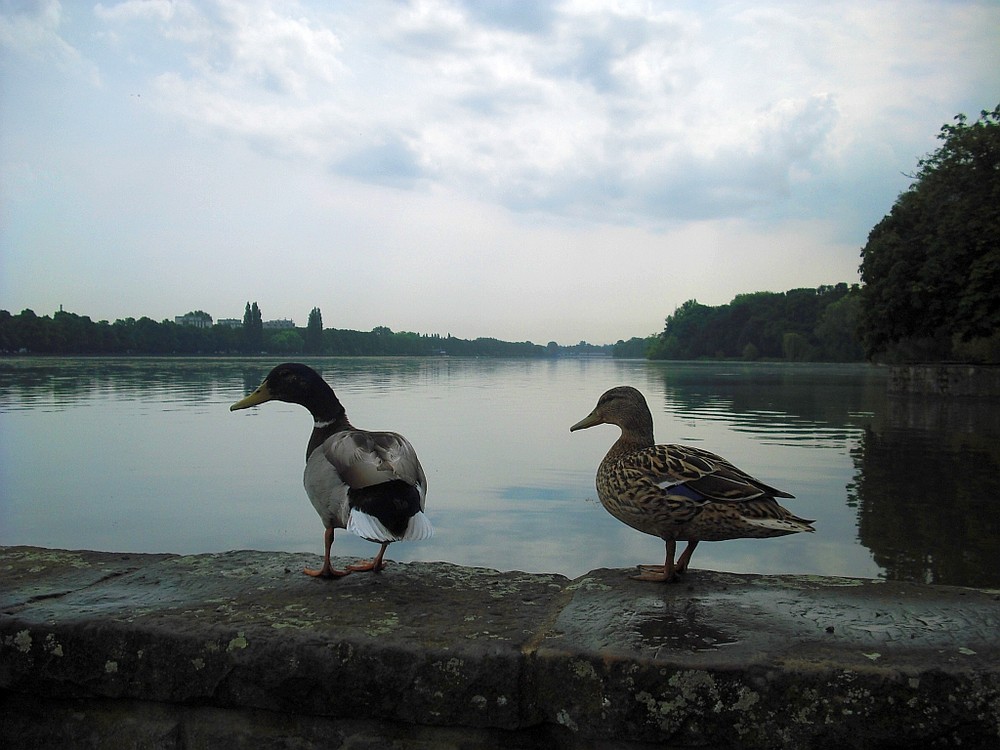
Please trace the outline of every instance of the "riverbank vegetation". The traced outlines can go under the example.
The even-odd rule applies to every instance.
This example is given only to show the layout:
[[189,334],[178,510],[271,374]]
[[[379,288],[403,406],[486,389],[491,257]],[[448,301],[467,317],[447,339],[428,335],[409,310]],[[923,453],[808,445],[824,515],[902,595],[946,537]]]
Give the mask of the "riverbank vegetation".
[[812,361],[860,362],[864,357],[856,332],[860,300],[859,286],[841,283],[814,289],[796,289],[781,293],[765,292],[738,295],[727,305],[707,306],[690,299],[667,318],[664,331],[648,343],[646,354],[650,359],[683,360],[712,358],[721,359]]
[[333,328],[316,330],[317,308],[309,315],[313,326],[266,328],[255,301],[241,325],[210,324],[211,317],[200,326],[166,320],[158,322],[147,317],[120,319],[112,323],[105,320],[95,322],[90,317],[65,311],[40,316],[28,309],[16,315],[0,309],[0,352],[41,354],[142,355],[271,354],[280,355],[379,356],[445,355],[470,356],[547,357],[552,353],[545,347],[528,342],[507,342],[492,338],[460,339],[447,335],[395,332],[382,325],[368,332]]
[[977,121],[970,123],[964,115],[955,116],[954,124],[943,125],[938,137],[944,143],[934,152],[919,161],[912,186],[898,197],[890,212],[873,228],[862,251],[860,336],[867,356],[888,361],[947,361],[1000,362],[1000,104],[992,112],[982,111]]

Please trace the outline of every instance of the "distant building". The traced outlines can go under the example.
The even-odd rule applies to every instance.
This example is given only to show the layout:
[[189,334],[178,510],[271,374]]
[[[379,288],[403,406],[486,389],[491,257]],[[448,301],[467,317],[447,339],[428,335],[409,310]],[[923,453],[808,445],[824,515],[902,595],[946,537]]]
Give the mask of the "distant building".
[[263,321],[262,326],[265,329],[291,329],[295,328],[294,320],[289,319],[279,319],[277,320]]
[[243,323],[242,319],[234,318],[225,318],[216,320],[216,325],[233,328],[238,328],[242,327]]
[[213,322],[212,316],[202,311],[190,312],[182,316],[176,316],[174,320],[175,324],[200,328],[208,328],[212,326]]

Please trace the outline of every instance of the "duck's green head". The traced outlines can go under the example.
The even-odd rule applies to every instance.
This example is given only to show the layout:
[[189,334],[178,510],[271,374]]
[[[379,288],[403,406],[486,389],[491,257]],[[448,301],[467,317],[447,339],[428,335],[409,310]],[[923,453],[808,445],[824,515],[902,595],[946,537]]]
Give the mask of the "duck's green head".
[[298,363],[284,363],[274,368],[256,390],[230,407],[231,411],[248,408],[273,400],[299,404],[307,407],[312,411],[315,406],[337,400],[332,390],[317,372],[306,365]]

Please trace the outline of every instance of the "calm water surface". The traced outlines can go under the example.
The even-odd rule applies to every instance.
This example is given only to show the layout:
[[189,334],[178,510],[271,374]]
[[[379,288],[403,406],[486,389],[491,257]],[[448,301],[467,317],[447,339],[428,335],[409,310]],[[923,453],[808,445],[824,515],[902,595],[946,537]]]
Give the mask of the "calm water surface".
[[[866,366],[676,363],[607,360],[357,359],[307,359],[335,388],[355,426],[404,432],[417,448],[429,480],[428,512],[438,532],[431,541],[394,544],[388,557],[398,560],[442,560],[467,565],[578,575],[595,568],[662,562],[663,543],[619,524],[597,503],[593,474],[619,431],[607,425],[570,435],[568,427],[591,411],[599,395],[612,385],[632,384],[647,396],[659,441],[698,445],[721,454],[749,472],[797,496],[785,504],[800,516],[816,519],[817,534],[702,544],[693,567],[743,572],[863,576],[980,586],[1000,586],[1000,404],[994,401],[886,397],[884,371]],[[303,552],[303,564],[317,565],[322,551],[322,525],[300,483],[312,418],[302,407],[278,403],[232,414],[227,407],[258,385],[277,360],[201,359],[13,359],[0,360],[0,543],[108,551],[198,553],[247,548]],[[337,556],[371,556],[377,548],[340,530],[333,549]]]

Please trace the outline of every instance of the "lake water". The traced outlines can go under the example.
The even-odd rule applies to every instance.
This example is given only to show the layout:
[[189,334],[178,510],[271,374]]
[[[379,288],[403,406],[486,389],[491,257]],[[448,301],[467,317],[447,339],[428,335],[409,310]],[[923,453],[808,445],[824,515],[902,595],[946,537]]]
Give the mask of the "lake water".
[[[307,359],[332,384],[357,427],[399,430],[413,441],[429,479],[427,511],[437,530],[432,541],[392,544],[387,557],[397,560],[442,560],[465,565],[579,576],[591,569],[663,562],[663,542],[619,524],[596,502],[594,471],[619,431],[609,425],[571,434],[568,427],[590,412],[600,394],[610,386],[630,383],[647,395],[659,441],[693,444],[719,453],[764,481],[797,495],[783,504],[798,515],[816,520],[817,534],[701,544],[692,561],[695,569],[889,578],[974,586],[1000,586],[1000,408],[996,400],[887,397],[884,370],[858,365],[659,363],[605,359],[503,360],[441,358]],[[275,402],[232,414],[227,407],[258,385],[277,359],[0,359],[0,544],[131,552],[199,553],[243,549],[303,552],[303,564],[319,565],[323,527],[303,491],[302,473],[311,417],[302,407]],[[335,556],[370,557],[378,547],[339,530],[333,550]]]

